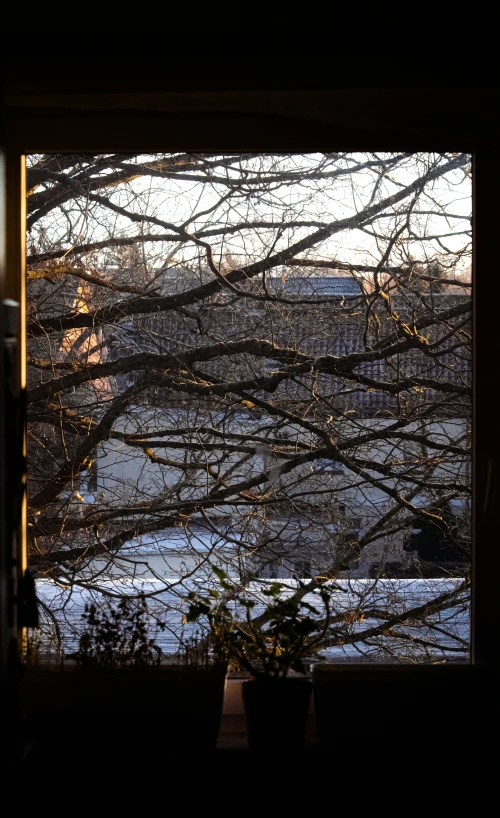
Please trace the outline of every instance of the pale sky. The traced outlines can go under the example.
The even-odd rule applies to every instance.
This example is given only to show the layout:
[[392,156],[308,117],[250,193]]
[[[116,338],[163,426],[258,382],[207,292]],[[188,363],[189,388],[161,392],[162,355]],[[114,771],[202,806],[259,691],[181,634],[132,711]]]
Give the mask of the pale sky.
[[[368,170],[354,176],[346,176],[335,179],[312,180],[300,185],[282,185],[257,200],[255,196],[225,203],[212,214],[203,216],[188,227],[190,232],[211,225],[234,224],[242,220],[313,220],[327,223],[352,215],[369,202],[376,176]],[[471,239],[461,231],[470,230],[470,218],[472,205],[471,180],[461,169],[433,182],[421,197],[411,222],[413,228],[439,237],[426,244],[429,255],[459,252]],[[179,224],[214,205],[228,189],[220,184],[207,185],[199,182],[143,177],[113,190],[113,200],[129,209],[154,215],[167,222]],[[361,264],[377,264],[386,245],[368,232],[357,229],[337,234],[308,253],[310,258],[329,259]],[[95,218],[96,210],[91,214],[76,207],[65,206],[73,224],[73,235],[80,242],[102,240],[111,232],[138,235],[140,226],[118,215],[106,215],[107,225]],[[266,256],[274,236],[274,231],[257,231],[211,239],[215,255],[230,253],[238,263]],[[381,197],[389,196],[422,174],[425,161],[431,154],[419,154],[418,159],[409,156],[404,165],[387,174],[380,186],[379,193]],[[199,249],[192,245],[180,245],[170,242],[150,244],[147,249],[153,268],[163,263],[187,263],[198,255]],[[278,162],[279,170],[292,170],[298,161],[301,167],[318,164],[319,154],[303,157],[274,157],[269,161]],[[292,231],[286,230],[275,250],[301,238],[313,231],[315,227],[302,227]],[[67,229],[67,220],[56,210],[50,231],[54,240],[62,240]],[[418,241],[405,239],[405,249],[418,259],[425,257],[422,247]],[[395,220],[385,217],[367,229],[375,233]],[[453,214],[453,218],[427,213],[438,208]],[[462,271],[467,268],[470,262],[464,259],[456,268]],[[146,232],[166,232],[153,225]],[[366,157],[360,154],[351,154],[352,158],[361,161]],[[237,171],[228,169],[227,176],[237,176]],[[252,162],[257,169],[260,157]],[[148,157],[140,157],[137,161],[146,162]]]

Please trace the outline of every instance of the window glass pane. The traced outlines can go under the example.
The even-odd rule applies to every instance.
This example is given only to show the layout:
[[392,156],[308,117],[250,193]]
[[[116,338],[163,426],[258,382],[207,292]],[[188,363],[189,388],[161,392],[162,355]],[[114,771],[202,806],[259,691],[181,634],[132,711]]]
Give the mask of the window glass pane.
[[260,616],[269,600],[264,592],[279,581],[281,596],[295,595],[325,614],[318,589],[329,589],[329,620],[310,649],[310,661],[461,662],[468,660],[471,485],[470,429],[471,335],[471,157],[465,153],[352,153],[295,154],[32,155],[28,157],[28,228],[29,516],[30,562],[43,606],[42,653],[74,650],[85,602],[105,605],[117,597],[147,594],[151,620],[167,625],[155,635],[165,654],[174,654],[196,626],[182,624],[189,592],[219,591],[236,618],[244,612],[238,597],[256,602],[251,615]]

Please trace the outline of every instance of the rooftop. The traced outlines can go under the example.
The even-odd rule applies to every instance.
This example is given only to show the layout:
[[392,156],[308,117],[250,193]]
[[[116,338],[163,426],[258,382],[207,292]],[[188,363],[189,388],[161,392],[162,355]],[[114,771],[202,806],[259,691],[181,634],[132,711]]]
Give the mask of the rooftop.
[[362,295],[362,289],[358,281],[351,277],[345,276],[332,276],[286,277],[284,281],[279,277],[274,276],[268,278],[268,288],[288,294],[300,295],[305,297],[324,296],[353,296]]

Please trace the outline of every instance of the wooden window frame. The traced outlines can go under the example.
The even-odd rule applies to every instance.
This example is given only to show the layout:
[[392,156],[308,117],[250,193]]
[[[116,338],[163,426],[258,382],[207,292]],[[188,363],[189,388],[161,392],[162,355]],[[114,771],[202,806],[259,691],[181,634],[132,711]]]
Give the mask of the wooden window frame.
[[[463,150],[473,154],[473,288],[474,296],[473,393],[473,547],[471,633],[471,664],[498,666],[498,637],[494,614],[500,565],[500,550],[496,545],[496,509],[500,500],[500,435],[493,392],[495,385],[493,366],[500,358],[497,306],[500,302],[500,277],[495,271],[499,217],[498,172],[498,94],[496,89],[346,88],[327,87],[247,89],[208,88],[125,93],[126,79],[122,88],[100,91],[98,82],[87,94],[58,87],[57,81],[34,94],[21,87],[7,90],[4,133],[7,249],[3,297],[14,298],[22,304],[22,342],[25,346],[25,224],[24,156],[29,153],[99,152],[120,151],[279,151],[292,152],[377,149],[382,150]],[[424,110],[408,129],[406,110]],[[21,568],[26,566],[25,539],[22,535]],[[20,376],[25,381],[25,366]]]

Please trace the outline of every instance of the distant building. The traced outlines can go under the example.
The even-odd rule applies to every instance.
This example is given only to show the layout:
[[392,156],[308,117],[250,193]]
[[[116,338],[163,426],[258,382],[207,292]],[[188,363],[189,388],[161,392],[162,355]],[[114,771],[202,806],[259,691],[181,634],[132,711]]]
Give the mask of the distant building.
[[[115,360],[139,352],[178,352],[222,340],[232,341],[250,336],[272,341],[277,346],[315,357],[351,355],[365,351],[366,316],[366,294],[355,277],[334,275],[269,277],[269,296],[285,299],[285,303],[241,298],[236,304],[219,302],[216,309],[203,311],[203,337],[192,314],[172,311],[120,321],[106,328],[99,339],[105,360]],[[231,568],[245,578],[253,575],[282,578],[308,575],[324,569],[367,531],[386,506],[388,497],[377,488],[359,490],[345,466],[336,461],[324,460],[303,467],[304,487],[313,491],[306,505],[290,488],[290,504],[262,514],[262,525],[246,538],[245,549],[218,547],[213,553],[227,554]],[[145,460],[141,450],[135,455],[116,438],[101,445],[97,459],[85,477],[89,502],[98,497],[108,503],[132,504],[141,496],[160,496],[178,477],[174,471]],[[343,418],[345,434],[355,422],[360,429],[388,424],[397,409],[398,397],[361,383],[357,389],[346,389],[341,378],[325,372],[315,379],[315,393],[328,399]],[[467,383],[471,374],[468,360],[457,359],[450,340],[450,351],[436,359],[416,347],[397,360],[364,360],[355,367],[357,373],[376,382],[393,379],[396,364],[401,378],[445,379],[450,385]],[[165,389],[151,390],[148,406],[131,407],[122,432],[154,431],[165,423],[186,428],[192,421],[192,407]],[[347,561],[345,570],[352,576],[365,577],[416,561],[417,553],[409,549],[410,527],[368,545],[359,559]],[[179,535],[168,530],[154,538],[154,552],[146,552],[153,539],[125,550],[133,562],[138,557],[158,566],[158,572],[192,570],[196,561],[206,563],[200,552]],[[443,396],[429,388],[418,400],[436,402],[426,431],[448,442],[462,437],[468,425],[467,408],[449,392]],[[237,378],[279,370],[280,361],[233,356],[204,364],[207,373]],[[248,475],[274,471],[279,479],[280,464],[286,462],[286,448],[275,445],[257,447],[245,466]],[[284,406],[296,404],[310,395],[303,386],[288,382],[273,393],[273,400]],[[173,269],[163,282],[167,293],[177,293],[194,286],[193,273]],[[468,295],[441,291],[424,296],[432,299],[432,309],[444,312],[468,299]],[[422,297],[418,292],[404,299],[396,294],[392,299],[400,324],[411,328],[412,300]],[[257,413],[234,415],[232,431],[250,435],[261,422]],[[277,440],[302,442],[303,430],[281,424],[276,430],[270,422],[268,435]],[[134,383],[134,372],[110,377],[107,389],[120,393]],[[395,330],[396,323],[378,307],[379,344]],[[418,451],[418,443],[410,441],[394,444],[394,457],[407,457]],[[178,449],[161,448],[161,457],[174,461],[181,456]],[[365,453],[367,460],[380,458],[381,452],[373,444]],[[203,414],[203,400],[196,401],[197,423]],[[222,519],[231,509],[222,505],[214,514]],[[189,480],[179,496],[190,498]],[[322,499],[329,488],[336,502]],[[431,327],[428,337],[431,344],[434,336]],[[66,338],[61,346],[68,355]],[[191,520],[195,531],[196,515]]]

